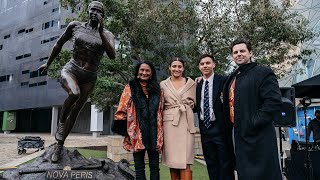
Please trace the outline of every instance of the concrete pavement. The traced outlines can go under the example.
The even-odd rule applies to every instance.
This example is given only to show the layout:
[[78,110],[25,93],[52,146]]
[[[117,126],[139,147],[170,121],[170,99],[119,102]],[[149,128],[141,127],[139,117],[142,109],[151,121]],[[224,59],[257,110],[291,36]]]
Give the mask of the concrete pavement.
[[[22,138],[26,136],[38,136],[45,140],[45,147],[47,147],[54,143],[55,143],[55,138],[48,133],[13,133],[11,134],[0,134],[0,167],[10,167],[19,165],[22,163],[34,158],[38,156],[44,152],[43,150],[38,152],[35,151],[38,149],[26,149],[27,153],[18,156],[18,149],[17,151],[18,143],[18,138]],[[67,138],[65,143],[65,147],[77,147],[100,146],[106,146],[107,142],[106,141],[106,136],[94,137],[88,134],[87,135],[79,134],[70,134]]]

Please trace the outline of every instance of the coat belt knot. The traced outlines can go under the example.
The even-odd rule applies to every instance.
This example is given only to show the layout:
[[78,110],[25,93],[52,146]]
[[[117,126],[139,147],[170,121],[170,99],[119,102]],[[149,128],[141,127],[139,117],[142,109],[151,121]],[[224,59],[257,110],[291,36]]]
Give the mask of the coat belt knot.
[[196,130],[194,126],[194,117],[193,112],[190,106],[185,104],[178,104],[174,105],[166,107],[166,111],[168,109],[176,108],[175,109],[180,112],[174,113],[176,114],[173,118],[172,126],[178,126],[180,119],[181,115],[185,113],[187,121],[188,127],[188,131],[189,129],[190,133],[196,133]]

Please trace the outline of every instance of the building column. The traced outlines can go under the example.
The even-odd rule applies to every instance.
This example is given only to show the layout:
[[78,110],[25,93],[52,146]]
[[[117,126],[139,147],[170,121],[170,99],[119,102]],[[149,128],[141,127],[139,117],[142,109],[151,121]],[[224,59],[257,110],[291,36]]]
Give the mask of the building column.
[[13,130],[16,128],[16,112],[14,111],[7,111],[3,113],[3,125],[2,129],[4,132],[4,134],[8,134]]
[[1,129],[5,135],[6,134],[7,134],[5,130],[6,122],[7,112],[3,112],[3,116],[2,114],[3,118],[3,120]]
[[95,105],[91,105],[91,117],[90,126],[90,130],[92,133],[93,137],[97,137],[100,136],[100,135],[103,130],[103,112],[101,112],[97,109]]
[[56,132],[57,128],[58,118],[58,106],[53,106],[52,109],[52,113],[51,128],[51,136],[54,136]]

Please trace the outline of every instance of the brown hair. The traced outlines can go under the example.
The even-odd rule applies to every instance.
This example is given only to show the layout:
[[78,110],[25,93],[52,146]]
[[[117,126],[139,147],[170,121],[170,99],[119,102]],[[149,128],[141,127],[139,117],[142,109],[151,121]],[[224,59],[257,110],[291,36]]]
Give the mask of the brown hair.
[[230,50],[231,54],[233,51],[233,47],[238,44],[245,44],[249,52],[252,51],[252,47],[250,41],[249,41],[245,39],[237,39],[231,43]]
[[184,61],[179,57],[172,57],[169,63],[169,66],[171,66],[174,61],[178,61],[182,63],[182,64],[184,68]]

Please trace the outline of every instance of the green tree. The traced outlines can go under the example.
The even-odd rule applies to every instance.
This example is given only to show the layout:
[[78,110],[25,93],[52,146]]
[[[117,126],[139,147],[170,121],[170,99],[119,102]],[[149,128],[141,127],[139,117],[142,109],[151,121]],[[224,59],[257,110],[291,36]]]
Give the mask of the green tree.
[[[173,56],[178,56],[187,59],[191,59],[199,56],[197,45],[197,39],[195,35],[198,31],[197,16],[195,9],[196,4],[192,1],[182,3],[179,1],[171,1],[160,3],[156,1],[144,0],[129,0],[125,2],[118,0],[103,0],[106,10],[105,22],[106,28],[115,34],[118,42],[116,59],[112,60],[107,58],[103,58],[99,70],[98,77],[95,89],[91,96],[91,101],[103,110],[113,105],[118,103],[119,97],[124,86],[132,76],[134,62],[138,61],[147,60],[151,61],[160,69],[167,69],[169,58]],[[61,5],[71,7],[76,10],[75,6],[81,4],[82,8],[79,13],[79,21],[83,21],[87,19],[87,6],[91,1],[85,0],[81,1],[73,0],[61,0]],[[59,63],[50,70],[56,72],[63,63]],[[59,60],[66,57],[67,52],[62,52]],[[189,68],[193,65],[188,64]],[[65,62],[63,59],[61,62]]]
[[[166,73],[170,57],[175,56],[181,57],[187,61],[186,75],[193,77],[200,76],[197,60],[202,53],[209,53],[214,55],[218,63],[216,71],[223,73],[231,69],[231,65],[229,45],[235,39],[241,37],[249,39],[252,43],[255,56],[255,61],[273,67],[284,62],[294,63],[298,60],[302,60],[313,51],[309,49],[302,50],[300,54],[288,52],[295,49],[302,43],[313,38],[315,34],[307,28],[307,21],[300,15],[292,11],[284,4],[271,3],[267,0],[243,1],[210,0],[206,1],[196,0],[169,0],[165,1],[147,0],[101,0],[106,8],[105,27],[115,34],[118,42],[117,57],[114,61],[105,57],[101,63],[98,79],[95,90],[92,94],[91,99],[100,109],[104,109],[118,102],[123,87],[132,76],[133,61],[150,60]],[[60,0],[62,5],[74,7],[80,3],[83,8],[79,12],[79,20],[87,19],[87,6],[91,0]],[[279,77],[283,73],[280,68],[278,72]],[[60,68],[57,64],[55,72]],[[61,58],[67,58],[62,53]]]
[[[295,63],[297,59],[301,60],[311,53],[310,49],[305,49],[297,53],[289,53],[290,51],[295,50],[304,42],[313,38],[315,34],[307,28],[308,21],[301,15],[290,10],[285,4],[279,3],[272,3],[268,0],[263,0],[241,1],[240,0],[230,1],[219,0],[215,1],[202,2],[200,5],[202,14],[200,37],[203,50],[204,48],[212,51],[220,62],[223,71],[229,68],[230,51],[229,46],[232,41],[237,38],[246,38],[251,41],[255,57],[255,61],[275,68],[273,65],[282,64],[285,60],[289,63]],[[284,72],[277,68],[277,75],[282,76]]]

